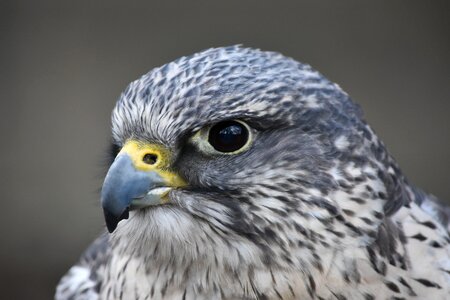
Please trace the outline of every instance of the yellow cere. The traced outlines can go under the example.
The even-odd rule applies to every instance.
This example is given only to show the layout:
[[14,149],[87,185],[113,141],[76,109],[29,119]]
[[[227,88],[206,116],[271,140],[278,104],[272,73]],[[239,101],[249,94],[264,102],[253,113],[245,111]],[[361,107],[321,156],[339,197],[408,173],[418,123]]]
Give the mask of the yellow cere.
[[[129,155],[132,160],[134,167],[138,170],[147,172],[150,171],[155,171],[164,179],[169,187],[182,187],[187,185],[185,181],[176,173],[169,171],[171,159],[171,154],[169,150],[161,145],[142,142],[134,140],[129,140],[124,145],[118,155],[125,153]],[[156,156],[156,162],[153,164],[144,163],[144,157],[148,154]]]

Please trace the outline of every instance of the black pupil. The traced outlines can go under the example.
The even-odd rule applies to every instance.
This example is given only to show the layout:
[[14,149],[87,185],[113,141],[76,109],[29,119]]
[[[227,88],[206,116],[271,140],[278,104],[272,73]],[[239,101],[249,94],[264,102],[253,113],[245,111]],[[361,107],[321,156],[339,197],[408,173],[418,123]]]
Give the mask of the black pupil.
[[228,152],[233,152],[243,147],[246,143],[248,139],[248,131],[246,127],[238,122],[234,121],[224,121],[226,122],[221,122],[215,125],[210,129],[209,134],[208,140],[211,145],[218,151],[227,153]]

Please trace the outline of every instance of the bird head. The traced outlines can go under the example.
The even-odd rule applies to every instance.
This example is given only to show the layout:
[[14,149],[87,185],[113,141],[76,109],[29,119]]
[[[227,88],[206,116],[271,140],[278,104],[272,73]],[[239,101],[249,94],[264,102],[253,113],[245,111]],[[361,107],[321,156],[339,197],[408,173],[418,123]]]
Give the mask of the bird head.
[[314,263],[314,249],[369,243],[376,235],[375,230],[383,217],[401,205],[399,197],[389,197],[398,190],[397,171],[383,145],[363,119],[360,108],[336,85],[308,66],[276,53],[233,46],[211,49],[177,60],[151,71],[129,85],[119,99],[112,114],[113,143],[119,150],[105,178],[101,196],[107,226],[112,235],[135,236],[135,243],[178,242],[180,247],[197,255],[203,251],[215,252],[223,244],[223,257],[239,248],[241,258],[247,255],[264,263],[290,264],[295,258]]

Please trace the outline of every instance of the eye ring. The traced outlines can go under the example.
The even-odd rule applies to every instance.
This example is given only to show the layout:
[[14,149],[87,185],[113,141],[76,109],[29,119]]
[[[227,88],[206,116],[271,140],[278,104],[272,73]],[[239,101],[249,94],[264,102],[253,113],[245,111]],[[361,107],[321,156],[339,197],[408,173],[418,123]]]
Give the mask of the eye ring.
[[239,120],[225,120],[203,128],[198,131],[191,139],[191,140],[197,147],[200,151],[210,155],[233,155],[241,153],[249,149],[252,142],[254,133],[252,128],[244,122]]

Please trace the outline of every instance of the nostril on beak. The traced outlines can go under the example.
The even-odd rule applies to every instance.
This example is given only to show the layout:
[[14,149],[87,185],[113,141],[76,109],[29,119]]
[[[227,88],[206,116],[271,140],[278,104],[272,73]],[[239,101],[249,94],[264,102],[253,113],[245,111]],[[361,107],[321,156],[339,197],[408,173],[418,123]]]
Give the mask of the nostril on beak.
[[144,155],[142,161],[143,159],[143,162],[147,164],[152,165],[156,164],[158,157],[156,154],[150,153],[148,153]]

